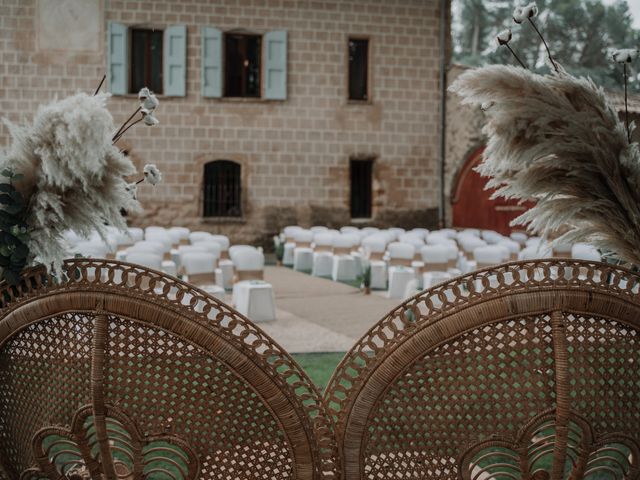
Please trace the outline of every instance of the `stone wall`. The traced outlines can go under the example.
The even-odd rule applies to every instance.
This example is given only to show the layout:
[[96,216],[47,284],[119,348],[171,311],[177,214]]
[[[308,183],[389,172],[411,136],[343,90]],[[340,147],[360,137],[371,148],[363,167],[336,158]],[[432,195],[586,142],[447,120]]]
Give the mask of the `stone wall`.
[[[79,91],[93,91],[106,69],[105,30],[109,20],[140,26],[160,28],[179,23],[188,26],[187,97],[162,98],[158,114],[161,124],[153,128],[136,127],[126,134],[124,143],[137,166],[155,162],[164,173],[164,182],[156,187],[144,186],[138,190],[147,214],[131,220],[134,225],[180,225],[229,234],[235,243],[263,241],[285,224],[349,224],[349,157],[374,156],[373,225],[435,226],[438,197],[438,110],[439,0],[170,0],[144,1],[122,0],[3,0],[0,6],[0,112],[13,121],[27,120],[42,102]],[[241,28],[258,33],[284,28],[288,33],[288,100],[207,99],[201,96],[201,49],[200,26],[211,25],[226,30]],[[242,164],[244,218],[237,220],[212,222],[201,217],[203,164],[216,159],[234,160]],[[346,91],[347,41],[348,35],[369,35],[371,48],[372,102],[365,104],[349,104]],[[135,96],[115,96],[109,105],[118,125],[136,108]],[[9,141],[7,128],[0,125],[0,146]]]

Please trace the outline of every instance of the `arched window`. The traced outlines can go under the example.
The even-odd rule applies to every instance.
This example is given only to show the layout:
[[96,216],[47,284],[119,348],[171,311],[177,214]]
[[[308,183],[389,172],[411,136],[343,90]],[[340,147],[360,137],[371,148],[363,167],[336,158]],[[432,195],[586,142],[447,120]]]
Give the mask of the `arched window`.
[[204,175],[203,217],[240,217],[242,214],[241,203],[241,166],[236,162],[225,160],[215,160],[204,165]]

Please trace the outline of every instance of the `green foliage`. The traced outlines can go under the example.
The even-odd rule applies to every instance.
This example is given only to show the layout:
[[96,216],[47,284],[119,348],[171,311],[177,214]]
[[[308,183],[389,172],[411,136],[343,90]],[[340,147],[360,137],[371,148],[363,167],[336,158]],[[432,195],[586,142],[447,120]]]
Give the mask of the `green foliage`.
[[27,244],[29,237],[25,220],[26,202],[21,193],[15,189],[13,182],[21,179],[23,176],[5,168],[0,174],[10,182],[6,183],[0,183],[0,257],[1,279],[14,286],[19,282],[21,273],[26,265],[29,254],[29,249]]
[[363,266],[362,272],[359,278],[360,281],[362,285],[366,288],[370,287],[371,283],[371,265],[367,263],[367,264]]
[[282,261],[284,254],[284,243],[280,242],[277,242],[274,247],[276,259],[279,261]]
[[[537,0],[540,15],[533,19],[544,36],[555,59],[574,75],[591,77],[595,82],[610,90],[622,90],[623,84],[622,67],[611,60],[610,50],[614,48],[636,48],[640,43],[640,30],[634,29],[632,19],[627,2],[620,0],[610,5],[605,5],[599,0]],[[548,71],[545,49],[533,28],[526,22],[520,26],[511,21],[514,7],[528,2],[488,0],[458,0],[454,4],[453,38],[454,42],[454,62],[476,66],[488,64],[515,64],[515,60],[506,48],[498,48],[495,39],[497,32],[510,27],[513,32],[513,39],[510,43],[511,47],[530,69],[541,72]],[[640,93],[640,64],[630,64],[629,88],[631,93]]]

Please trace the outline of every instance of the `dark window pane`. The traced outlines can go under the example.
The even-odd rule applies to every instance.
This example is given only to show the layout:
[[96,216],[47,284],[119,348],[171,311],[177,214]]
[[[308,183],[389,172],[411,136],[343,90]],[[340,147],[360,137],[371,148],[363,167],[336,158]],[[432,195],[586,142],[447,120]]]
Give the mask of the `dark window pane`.
[[261,37],[253,35],[227,34],[225,37],[225,96],[232,97],[260,97],[260,83]]
[[351,189],[351,218],[371,218],[372,192],[372,172],[373,160],[351,160],[350,165]]
[[162,65],[163,31],[140,29],[133,29],[131,33],[130,93],[137,93],[141,88],[146,87],[150,88],[154,93],[162,94]]
[[203,206],[203,215],[206,217],[238,217],[242,215],[241,206],[241,166],[233,161],[220,160],[211,162],[205,164],[204,179]]
[[349,39],[349,99],[358,100],[368,100],[368,51],[369,41],[366,39]]

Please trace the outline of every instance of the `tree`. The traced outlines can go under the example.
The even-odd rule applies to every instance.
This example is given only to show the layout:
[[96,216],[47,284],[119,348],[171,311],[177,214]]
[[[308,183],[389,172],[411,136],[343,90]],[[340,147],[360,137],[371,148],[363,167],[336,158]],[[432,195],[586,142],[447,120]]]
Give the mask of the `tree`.
[[[640,48],[640,30],[633,29],[633,21],[626,0],[619,0],[611,5],[605,5],[599,0],[538,0],[539,13],[535,21],[548,43],[555,60],[574,75],[588,76],[607,89],[618,90],[623,87],[622,68],[611,60],[611,51],[616,48]],[[457,0],[458,5],[454,5],[454,15],[458,15],[453,24],[454,46],[454,61],[471,65],[481,65],[491,63],[515,63],[514,59],[506,49],[498,49],[495,37],[498,32],[508,27],[513,30],[513,41],[509,44],[530,69],[541,72],[548,71],[546,50],[533,28],[528,24],[517,25],[512,20],[512,12],[517,3],[504,1]],[[640,93],[640,76],[638,70],[639,65],[631,65],[629,87],[631,93]]]

